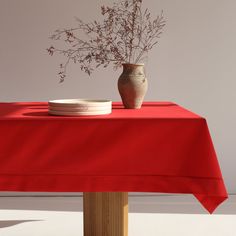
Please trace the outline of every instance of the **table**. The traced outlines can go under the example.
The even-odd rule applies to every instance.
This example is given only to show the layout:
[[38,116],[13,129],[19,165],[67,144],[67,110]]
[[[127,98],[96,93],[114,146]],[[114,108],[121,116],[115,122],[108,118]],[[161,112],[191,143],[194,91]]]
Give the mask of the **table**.
[[46,102],[18,102],[14,103],[0,103],[0,191],[80,192],[84,192],[84,236],[127,236],[128,192],[155,192],[193,194],[211,214],[217,206],[227,198],[227,194],[207,124],[205,119],[171,102],[145,102],[141,110],[123,109],[121,103],[113,103],[113,113],[108,115],[89,117],[60,117],[48,115]]

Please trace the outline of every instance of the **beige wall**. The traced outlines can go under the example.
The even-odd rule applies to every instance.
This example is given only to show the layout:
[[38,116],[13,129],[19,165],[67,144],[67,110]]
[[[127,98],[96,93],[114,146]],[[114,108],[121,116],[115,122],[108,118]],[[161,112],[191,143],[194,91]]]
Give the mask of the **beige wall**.
[[[194,111],[207,118],[209,126],[229,192],[236,193],[236,152],[235,148],[236,118],[236,81],[235,77],[236,71],[236,45],[236,30],[235,26],[236,18],[236,0],[145,0],[145,6],[149,7],[154,14],[159,13],[163,8],[168,23],[159,45],[150,55],[147,67],[149,83],[149,89],[146,100],[169,100],[174,101]],[[99,71],[89,78],[74,65],[69,68],[68,80],[64,84],[59,84],[56,75],[57,67],[60,62],[60,57],[51,58],[47,54],[46,49],[51,43],[48,37],[53,30],[59,27],[74,26],[74,15],[86,20],[99,18],[99,6],[111,2],[106,0],[0,0],[0,101],[13,101],[34,100],[45,101],[55,98],[73,98],[77,97],[96,98],[109,98],[113,100],[119,100],[116,84],[120,71],[114,72],[111,68]]]

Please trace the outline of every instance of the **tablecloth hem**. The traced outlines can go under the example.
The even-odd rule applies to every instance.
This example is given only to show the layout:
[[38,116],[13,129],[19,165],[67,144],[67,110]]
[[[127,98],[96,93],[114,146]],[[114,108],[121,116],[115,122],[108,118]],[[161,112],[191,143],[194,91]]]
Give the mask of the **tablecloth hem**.
[[33,191],[42,192],[152,192],[177,193],[194,194],[200,203],[211,213],[214,211],[217,206],[227,198],[227,194],[223,180],[211,179],[181,178],[176,177],[168,178],[165,176],[94,176],[73,176],[62,175],[46,176],[42,175],[34,176],[21,175],[17,176],[11,175],[0,175],[0,191],[24,191],[35,192]]

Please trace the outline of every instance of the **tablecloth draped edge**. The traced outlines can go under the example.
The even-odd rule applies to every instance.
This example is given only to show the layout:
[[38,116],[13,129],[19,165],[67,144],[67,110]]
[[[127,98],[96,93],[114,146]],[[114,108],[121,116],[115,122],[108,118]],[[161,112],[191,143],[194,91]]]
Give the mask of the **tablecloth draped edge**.
[[202,205],[206,209],[212,214],[218,205],[228,198],[223,179],[207,179],[208,184],[206,184],[206,179],[186,178],[179,178],[175,177],[169,178],[157,176],[158,177],[148,176],[124,176],[123,178],[120,176],[72,176],[64,176],[60,175],[52,176],[36,175],[32,176],[14,175],[0,175],[0,191],[48,192],[151,192],[170,193],[193,194]]

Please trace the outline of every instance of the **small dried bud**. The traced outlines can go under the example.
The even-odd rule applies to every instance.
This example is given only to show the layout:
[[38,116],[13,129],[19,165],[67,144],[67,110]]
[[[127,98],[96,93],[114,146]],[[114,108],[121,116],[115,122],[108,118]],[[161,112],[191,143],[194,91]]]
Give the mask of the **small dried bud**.
[[50,56],[51,55],[52,56],[54,52],[55,49],[52,45],[51,47],[47,49],[47,50]]

